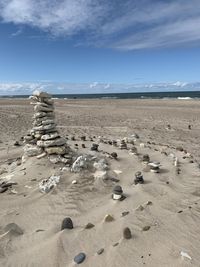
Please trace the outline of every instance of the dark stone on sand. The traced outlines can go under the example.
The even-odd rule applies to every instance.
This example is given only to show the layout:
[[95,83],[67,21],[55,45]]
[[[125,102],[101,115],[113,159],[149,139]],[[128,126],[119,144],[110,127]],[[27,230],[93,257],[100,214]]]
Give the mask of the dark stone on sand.
[[61,230],[68,229],[73,229],[73,223],[71,219],[72,218],[66,217],[68,218],[63,219],[61,227]]
[[129,213],[129,211],[125,211],[123,212],[122,212],[121,216],[124,217],[128,215]]
[[14,146],[20,146],[20,144],[17,140],[14,144]]
[[139,171],[135,173],[135,177],[134,182],[136,186],[138,183],[140,184],[143,184],[144,182],[143,176],[141,172]]
[[83,141],[86,141],[86,136],[82,136],[79,138]]
[[142,231],[148,231],[151,227],[147,225],[148,226],[144,226],[142,229]]
[[13,185],[17,185],[17,183],[13,182],[8,182],[10,183],[5,183],[1,184],[1,188],[7,188],[12,186]]
[[123,235],[124,239],[131,239],[132,237],[131,231],[130,228],[127,227],[123,229]]
[[88,223],[85,227],[85,229],[90,229],[94,227],[95,225],[91,223]]
[[104,248],[102,248],[98,250],[97,253],[99,255],[100,255],[104,252]]
[[145,162],[149,162],[150,160],[150,158],[148,154],[144,154],[142,158],[142,161]]
[[84,261],[86,257],[85,253],[80,253],[74,257],[74,261],[75,263],[80,264]]
[[8,189],[8,187],[3,187],[5,188],[0,187],[0,193],[3,193],[7,191]]
[[91,151],[98,151],[98,149],[99,145],[94,143],[93,142],[91,149]]
[[110,154],[113,159],[117,159],[118,156],[116,152],[113,152]]
[[178,146],[177,148],[176,146],[176,150],[181,152],[184,151],[183,147],[182,146]]
[[123,192],[122,187],[120,185],[116,185],[113,190],[113,194],[121,195]]
[[5,232],[9,232],[8,231],[13,234],[18,235],[22,235],[24,232],[18,225],[14,223],[9,223],[11,224],[7,224],[4,229]]
[[86,148],[85,144],[82,144],[82,148]]
[[115,247],[119,245],[119,242],[117,242],[113,244],[113,247]]

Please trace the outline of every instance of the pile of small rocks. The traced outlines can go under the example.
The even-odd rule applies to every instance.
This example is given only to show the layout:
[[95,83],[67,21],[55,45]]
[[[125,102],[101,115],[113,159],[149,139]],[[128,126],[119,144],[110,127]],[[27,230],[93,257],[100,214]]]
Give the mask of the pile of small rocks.
[[66,143],[66,139],[62,138],[59,134],[56,128],[54,109],[54,102],[50,95],[46,92],[34,91],[33,96],[30,97],[34,106],[34,110],[35,112],[33,117],[34,119],[33,123],[33,127],[28,134],[24,137],[24,141],[26,144],[24,148],[24,156],[37,156],[37,158],[41,158],[47,155],[52,163],[57,163],[59,162],[68,163],[71,159],[69,155],[70,150]]

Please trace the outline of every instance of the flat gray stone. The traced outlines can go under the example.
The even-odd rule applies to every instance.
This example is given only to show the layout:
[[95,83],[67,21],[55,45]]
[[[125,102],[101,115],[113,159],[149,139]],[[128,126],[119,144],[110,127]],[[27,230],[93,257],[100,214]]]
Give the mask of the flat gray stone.
[[74,257],[74,261],[75,263],[80,264],[84,261],[86,257],[85,253],[80,253]]
[[9,232],[16,235],[22,235],[24,232],[18,225],[14,223],[9,223],[11,224],[7,224],[4,229],[5,232]]

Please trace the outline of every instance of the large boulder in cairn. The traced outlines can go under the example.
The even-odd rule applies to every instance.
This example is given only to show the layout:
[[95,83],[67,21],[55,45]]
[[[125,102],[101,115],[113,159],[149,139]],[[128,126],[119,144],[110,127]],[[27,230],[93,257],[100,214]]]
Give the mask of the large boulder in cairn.
[[26,156],[31,157],[36,156],[42,153],[43,152],[42,148],[39,147],[35,145],[26,144],[23,149],[24,151],[24,156]]
[[55,146],[53,147],[46,147],[45,150],[47,153],[47,154],[51,155],[52,154],[62,155],[66,153],[67,151],[66,152],[66,147],[64,146]]
[[66,144],[66,139],[58,137],[58,138],[50,140],[43,141],[39,140],[41,141],[37,141],[37,146],[42,147],[48,147],[61,146],[65,144]]

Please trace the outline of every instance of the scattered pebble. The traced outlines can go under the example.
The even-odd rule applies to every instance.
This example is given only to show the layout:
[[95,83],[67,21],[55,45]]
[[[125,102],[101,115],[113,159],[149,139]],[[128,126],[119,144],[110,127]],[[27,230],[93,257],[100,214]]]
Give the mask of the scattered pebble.
[[85,227],[85,229],[90,229],[94,227],[95,225],[91,223],[88,223]]
[[108,216],[107,214],[104,218],[104,222],[110,222],[114,221],[114,217],[108,214]]
[[148,226],[144,226],[142,229],[142,231],[148,231],[151,227],[147,225]]
[[136,211],[143,211],[144,209],[145,208],[141,205],[139,205],[136,209]]
[[131,239],[132,237],[131,231],[130,228],[127,227],[123,229],[123,235],[124,239]]
[[16,235],[21,235],[25,232],[15,223],[10,223],[6,225],[4,229],[6,231],[4,232],[9,232]]
[[98,250],[97,253],[99,255],[100,255],[104,252],[104,248],[102,248]]
[[68,218],[63,219],[61,227],[61,230],[68,229],[73,229],[73,223],[71,219],[72,218],[66,217]]
[[117,242],[113,244],[113,247],[115,247],[119,245],[119,242]]
[[80,264],[84,261],[86,257],[85,253],[81,253],[77,254],[74,258],[74,261],[75,263]]
[[124,217],[128,215],[129,213],[129,211],[125,211],[123,212],[122,212],[121,216]]
[[144,182],[143,176],[141,172],[139,171],[138,170],[135,174],[135,177],[134,182],[136,186],[139,182],[139,184],[143,184]]
[[110,155],[113,159],[117,159],[118,157],[117,153],[116,152],[112,152]]
[[77,184],[77,180],[73,180],[72,183],[73,184]]

